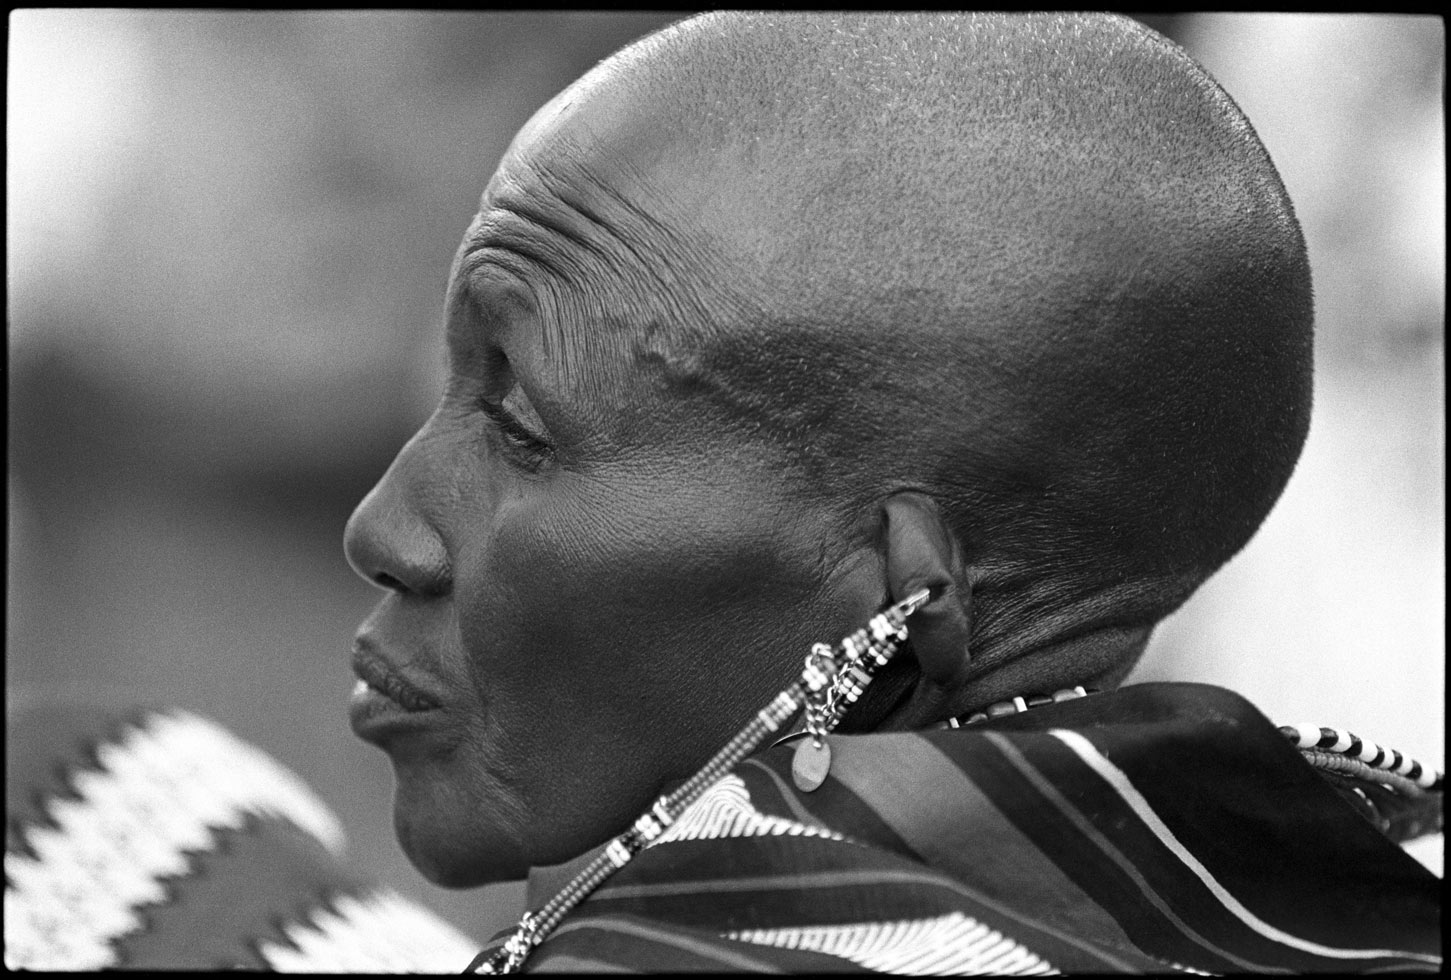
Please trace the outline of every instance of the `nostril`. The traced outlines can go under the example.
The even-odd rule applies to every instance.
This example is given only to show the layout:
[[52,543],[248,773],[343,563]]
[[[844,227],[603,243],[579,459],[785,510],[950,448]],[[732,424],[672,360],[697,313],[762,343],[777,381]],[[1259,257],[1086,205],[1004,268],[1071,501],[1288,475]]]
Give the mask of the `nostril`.
[[371,585],[399,596],[435,597],[447,594],[451,584],[450,563],[443,540],[425,516],[414,506],[418,498],[408,493],[408,481],[399,476],[404,462],[411,457],[406,447],[384,477],[354,510],[344,530],[344,553],[353,570]]
[[397,592],[403,592],[407,591],[406,586],[399,580],[384,572],[378,572],[373,577],[373,581],[382,588]]

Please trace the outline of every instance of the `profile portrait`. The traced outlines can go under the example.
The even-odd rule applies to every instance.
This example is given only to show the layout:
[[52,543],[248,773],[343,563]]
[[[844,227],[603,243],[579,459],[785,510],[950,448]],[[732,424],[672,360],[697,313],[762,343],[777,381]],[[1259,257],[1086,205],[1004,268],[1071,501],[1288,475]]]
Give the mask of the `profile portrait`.
[[1443,22],[1416,16],[715,12],[705,14],[32,11],[11,14],[11,405],[5,957],[9,968],[235,968],[321,972],[873,971],[895,973],[1439,971],[1444,697],[1444,229]]

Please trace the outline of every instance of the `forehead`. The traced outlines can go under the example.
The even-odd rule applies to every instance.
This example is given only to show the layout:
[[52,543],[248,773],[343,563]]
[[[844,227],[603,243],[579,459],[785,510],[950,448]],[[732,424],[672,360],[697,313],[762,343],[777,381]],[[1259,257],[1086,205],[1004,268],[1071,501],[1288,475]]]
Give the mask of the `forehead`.
[[733,232],[711,217],[730,208],[698,208],[699,183],[685,153],[652,125],[640,126],[641,109],[624,105],[612,89],[579,83],[547,104],[520,130],[486,188],[480,206],[455,257],[449,300],[451,345],[484,341],[533,351],[550,383],[567,387],[583,384],[597,394],[627,381],[633,396],[642,381],[664,382],[690,368],[689,354],[740,312],[742,269],[732,258]]

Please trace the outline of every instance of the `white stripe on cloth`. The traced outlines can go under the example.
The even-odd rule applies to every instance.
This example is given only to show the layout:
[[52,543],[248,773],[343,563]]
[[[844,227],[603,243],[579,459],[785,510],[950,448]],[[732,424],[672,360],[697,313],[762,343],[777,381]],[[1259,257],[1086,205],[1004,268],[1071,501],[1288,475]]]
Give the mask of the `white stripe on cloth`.
[[673,841],[773,835],[814,836],[843,841],[841,834],[794,821],[762,813],[753,807],[745,782],[738,776],[729,773],[712,786],[683,813],[651,846]]
[[1208,889],[1224,907],[1250,928],[1264,937],[1307,953],[1337,959],[1403,958],[1433,964],[1441,964],[1441,958],[1433,955],[1386,949],[1355,950],[1332,947],[1302,939],[1283,931],[1259,918],[1214,878],[1163,822],[1125,774],[1081,735],[1070,730],[1052,729],[1049,733],[1064,743],[1111,786],[1155,835]]
[[950,975],[983,974],[1028,976],[1055,974],[1059,972],[1043,959],[1002,934],[958,911],[926,919],[745,930],[725,933],[725,938],[761,945],[815,952],[846,959],[872,971],[914,975]]

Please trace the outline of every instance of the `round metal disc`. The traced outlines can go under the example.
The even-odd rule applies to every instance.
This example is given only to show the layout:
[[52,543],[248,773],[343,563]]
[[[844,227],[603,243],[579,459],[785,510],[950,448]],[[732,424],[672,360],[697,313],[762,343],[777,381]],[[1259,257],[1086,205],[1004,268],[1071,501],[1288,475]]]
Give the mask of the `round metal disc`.
[[824,740],[818,743],[814,738],[809,737],[801,740],[797,745],[792,764],[793,781],[798,789],[804,792],[812,792],[820,786],[828,774],[831,762],[831,753],[829,744]]

